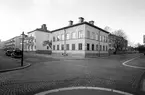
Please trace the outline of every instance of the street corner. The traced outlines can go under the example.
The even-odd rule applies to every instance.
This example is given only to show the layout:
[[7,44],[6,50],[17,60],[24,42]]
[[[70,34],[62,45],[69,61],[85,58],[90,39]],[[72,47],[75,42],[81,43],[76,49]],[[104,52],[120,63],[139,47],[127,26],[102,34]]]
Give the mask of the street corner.
[[13,68],[0,70],[0,74],[1,73],[12,71],[19,70],[27,68],[31,66],[31,63],[27,63],[25,61],[23,66],[21,66]]

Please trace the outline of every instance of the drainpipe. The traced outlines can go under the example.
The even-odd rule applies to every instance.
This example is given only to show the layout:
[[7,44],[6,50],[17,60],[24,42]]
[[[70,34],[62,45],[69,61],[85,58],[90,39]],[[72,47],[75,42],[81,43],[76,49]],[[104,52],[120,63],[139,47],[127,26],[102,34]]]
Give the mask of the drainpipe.
[[100,30],[99,32],[99,46],[98,47],[99,51],[99,55],[98,55],[100,58]]
[[62,55],[66,56],[66,30],[64,28],[64,54]]

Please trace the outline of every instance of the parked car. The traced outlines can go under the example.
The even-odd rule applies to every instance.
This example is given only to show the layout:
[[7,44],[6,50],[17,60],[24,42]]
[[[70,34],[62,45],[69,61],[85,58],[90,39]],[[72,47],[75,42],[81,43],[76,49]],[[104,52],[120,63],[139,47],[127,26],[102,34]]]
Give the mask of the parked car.
[[16,58],[21,58],[22,56],[22,51],[20,50],[13,50],[12,54],[11,52],[11,57]]
[[5,52],[6,56],[11,56],[11,55],[13,51],[14,50],[6,50],[6,54]]

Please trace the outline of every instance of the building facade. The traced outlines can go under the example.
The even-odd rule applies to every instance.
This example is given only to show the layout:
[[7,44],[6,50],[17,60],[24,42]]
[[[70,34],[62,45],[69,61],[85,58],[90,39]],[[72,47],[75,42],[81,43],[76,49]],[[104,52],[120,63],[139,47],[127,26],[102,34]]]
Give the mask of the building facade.
[[94,21],[90,21],[88,24],[88,22],[84,22],[84,18],[79,18],[79,23],[75,24],[73,24],[73,21],[71,21],[69,22],[69,26],[58,29],[51,31],[52,33],[52,53],[57,54],[61,54],[65,53],[69,55],[82,56],[84,57],[89,56],[93,56],[108,55],[108,38],[109,32],[106,31],[94,25]]

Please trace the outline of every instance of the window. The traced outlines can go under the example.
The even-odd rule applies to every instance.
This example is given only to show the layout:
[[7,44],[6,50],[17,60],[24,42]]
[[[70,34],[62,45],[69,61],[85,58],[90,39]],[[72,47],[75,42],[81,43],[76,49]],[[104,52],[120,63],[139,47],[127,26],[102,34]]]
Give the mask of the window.
[[92,32],[92,36],[93,38],[91,39],[95,39],[95,34],[96,33]]
[[64,45],[62,43],[61,48],[61,50],[64,50]]
[[100,51],[102,51],[102,45],[100,45]]
[[58,42],[60,40],[60,36],[58,34],[57,39]]
[[81,30],[79,31],[78,32],[78,38],[83,38],[83,31]]
[[33,46],[31,46],[32,51],[33,50]]
[[96,40],[98,40],[98,34],[96,34]]
[[53,41],[55,42],[55,37],[53,37]]
[[87,38],[90,38],[90,31],[87,31]]
[[98,45],[96,45],[96,49],[98,52]]
[[100,41],[102,41],[102,36],[100,36]]
[[77,38],[76,37],[76,33],[74,32],[72,32],[71,37],[73,39]]
[[79,43],[78,46],[78,50],[82,50],[82,43]]
[[53,50],[55,50],[55,45],[53,45]]
[[69,50],[69,44],[66,44],[66,50]]
[[70,39],[70,36],[67,32],[66,37],[66,39]]
[[57,50],[59,50],[59,45],[57,45]]
[[108,47],[106,45],[106,51],[108,51]]
[[105,51],[105,46],[103,46],[103,51]]
[[90,50],[90,45],[91,44],[87,43],[87,50]]
[[72,50],[75,50],[75,44],[72,44]]
[[49,49],[49,46],[47,46],[47,49]]
[[94,51],[94,44],[92,44],[92,51]]
[[62,40],[64,40],[64,34],[62,34],[61,37]]

